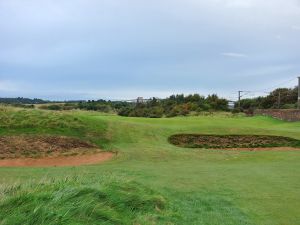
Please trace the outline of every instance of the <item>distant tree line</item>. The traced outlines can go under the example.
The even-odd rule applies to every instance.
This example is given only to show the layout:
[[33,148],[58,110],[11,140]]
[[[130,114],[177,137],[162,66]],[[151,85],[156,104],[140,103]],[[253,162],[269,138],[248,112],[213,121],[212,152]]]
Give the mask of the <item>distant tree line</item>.
[[53,104],[46,104],[39,107],[40,109],[53,110],[72,110],[76,109],[92,111],[97,111],[107,113],[117,113],[121,108],[126,107],[131,104],[130,103],[118,101],[119,102],[112,101],[108,101],[100,99],[101,100],[93,100],[74,102],[57,103]]
[[[298,91],[298,87],[294,87],[296,88],[280,88],[276,89],[270,93],[266,96],[265,97],[249,98],[242,99],[240,102],[241,110],[245,111],[246,110],[253,110],[258,108],[261,109],[273,109],[277,108],[282,109],[292,109],[297,107]],[[237,109],[238,111],[239,107],[238,101],[235,105],[236,111]]]
[[228,111],[228,102],[225,98],[220,98],[214,94],[207,97],[201,96],[197,94],[185,96],[182,94],[179,95],[173,95],[165,99],[161,99],[153,98],[148,101],[144,103],[139,103],[125,107],[121,108],[118,113],[118,114],[122,116],[137,117],[144,117],[157,118],[165,116],[167,117],[184,116],[189,114],[193,112],[210,111]]
[[46,100],[35,98],[32,99],[28,98],[19,97],[13,98],[1,98],[0,96],[0,103],[7,104],[38,104],[61,103],[71,104],[72,103],[85,102],[85,100],[76,100],[58,101],[54,101]]
[[[172,95],[169,97],[164,99],[152,98],[143,102],[132,102],[99,100],[79,101],[73,101],[57,102],[47,101],[40,99],[16,98],[0,98],[0,103],[8,104],[19,107],[28,108],[33,108],[35,104],[41,104],[38,108],[50,110],[75,110],[73,109],[96,111],[108,113],[116,113],[119,115],[129,117],[144,117],[155,118],[166,117],[185,116],[191,114],[196,114],[209,111],[229,111],[228,104],[228,100],[221,98],[215,94],[209,95],[206,97],[198,94],[188,95],[179,94],[177,95]],[[239,104],[236,101],[234,112],[238,112],[243,111],[247,113],[252,111],[257,108],[263,109],[280,108],[285,109],[292,108],[296,108],[298,93],[297,87],[293,88],[278,88],[266,96],[249,99],[241,99],[239,108]]]
[[193,112],[196,113],[206,111],[228,111],[228,102],[225,98],[221,98],[214,94],[207,97],[202,96],[198,94],[184,96],[182,93],[178,95],[173,95],[165,99],[161,99],[153,98],[144,102],[128,102],[116,101],[96,100],[92,100],[81,102],[75,103],[53,104],[47,104],[39,107],[43,109],[54,110],[70,110],[75,109],[95,111],[110,113],[112,112],[122,116],[131,117],[148,117],[152,118],[167,117],[184,116],[189,114]]
[[34,98],[34,99],[18,97],[16,98],[0,98],[0,103],[9,104],[42,104],[49,103],[49,101],[47,101],[40,99]]

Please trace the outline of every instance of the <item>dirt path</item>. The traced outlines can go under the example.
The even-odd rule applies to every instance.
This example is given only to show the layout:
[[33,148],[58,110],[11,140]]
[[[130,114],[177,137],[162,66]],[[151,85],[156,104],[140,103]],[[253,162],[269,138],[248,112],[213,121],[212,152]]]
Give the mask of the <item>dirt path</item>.
[[115,154],[110,152],[101,152],[103,153],[91,154],[83,155],[71,156],[63,157],[65,156],[53,157],[48,157],[35,159],[33,158],[28,158],[8,159],[0,160],[0,167],[54,167],[59,166],[57,167],[68,166],[73,166],[88,165],[97,164],[111,159]]

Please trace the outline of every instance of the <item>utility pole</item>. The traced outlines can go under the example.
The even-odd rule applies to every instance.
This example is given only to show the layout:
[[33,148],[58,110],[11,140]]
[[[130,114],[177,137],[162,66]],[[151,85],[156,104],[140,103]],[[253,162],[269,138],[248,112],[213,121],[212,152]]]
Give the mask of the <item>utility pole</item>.
[[281,101],[281,93],[279,89],[278,100],[278,109],[280,109]]
[[300,109],[300,75],[298,78],[298,109]]
[[[242,91],[238,91],[238,102],[239,110],[241,110],[241,95]],[[300,80],[300,78],[298,79]],[[300,81],[299,81],[299,82],[300,82]]]

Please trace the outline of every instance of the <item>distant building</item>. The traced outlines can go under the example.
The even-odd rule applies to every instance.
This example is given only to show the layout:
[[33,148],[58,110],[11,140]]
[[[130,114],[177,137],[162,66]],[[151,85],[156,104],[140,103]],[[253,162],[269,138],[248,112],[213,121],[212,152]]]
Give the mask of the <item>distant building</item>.
[[142,97],[138,97],[137,99],[137,103],[144,103],[144,98]]
[[231,101],[229,101],[228,104],[228,108],[230,109],[234,109],[235,107],[235,102]]

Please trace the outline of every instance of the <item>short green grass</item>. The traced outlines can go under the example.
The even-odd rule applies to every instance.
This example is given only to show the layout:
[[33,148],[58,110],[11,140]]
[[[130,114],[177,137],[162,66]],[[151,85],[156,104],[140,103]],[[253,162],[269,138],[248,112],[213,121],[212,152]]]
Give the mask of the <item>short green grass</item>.
[[118,156],[112,160],[103,164],[90,166],[53,168],[0,168],[0,224],[206,224],[210,225],[225,224],[254,224],[275,225],[300,224],[300,151],[271,151],[253,152],[179,148],[168,143],[168,136],[179,133],[197,133],[226,135],[231,134],[276,135],[300,139],[300,122],[290,123],[266,117],[254,117],[232,116],[226,114],[209,116],[168,118],[156,119],[130,118],[80,111],[58,113],[36,110],[18,110],[7,108],[0,108],[0,135],[35,134],[53,134],[78,137],[93,142],[105,150],[119,152]]

